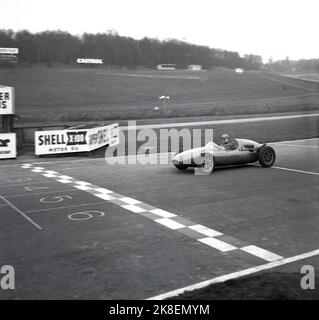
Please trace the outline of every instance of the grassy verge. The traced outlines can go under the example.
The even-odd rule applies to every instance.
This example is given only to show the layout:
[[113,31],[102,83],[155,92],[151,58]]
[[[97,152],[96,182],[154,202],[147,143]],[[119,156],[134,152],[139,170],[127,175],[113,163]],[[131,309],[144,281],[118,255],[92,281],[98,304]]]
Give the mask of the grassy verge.
[[[0,84],[14,86],[16,90],[16,112],[21,118],[23,122],[52,122],[142,119],[153,119],[177,117],[232,115],[274,112],[309,111],[318,109],[319,103],[319,90],[307,83],[296,84],[294,79],[288,79],[283,83],[269,74],[254,72],[249,72],[239,75],[231,70],[219,69],[200,72],[192,72],[180,70],[172,71],[140,70],[112,70],[104,68],[88,68],[62,67],[46,68],[42,66],[36,67],[7,69],[0,72]],[[170,100],[164,105],[158,98],[163,95],[170,96]]]

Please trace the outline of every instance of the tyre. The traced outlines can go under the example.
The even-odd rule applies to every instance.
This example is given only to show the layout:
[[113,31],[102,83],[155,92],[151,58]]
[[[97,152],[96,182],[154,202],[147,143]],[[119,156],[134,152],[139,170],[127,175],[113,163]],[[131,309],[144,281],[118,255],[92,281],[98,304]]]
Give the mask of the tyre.
[[207,175],[212,173],[214,168],[214,164],[215,164],[213,155],[210,153],[205,153],[204,158],[204,163],[203,165],[200,169],[201,172],[206,174]]
[[174,164],[177,169],[182,170],[186,170],[188,167],[188,165],[182,164]]
[[260,148],[258,154],[258,160],[261,166],[264,167],[270,167],[274,164],[276,157],[276,155],[274,149],[271,147],[266,145]]
[[[175,166],[175,167],[180,170],[186,170],[188,167],[189,166],[182,163],[177,163],[173,165]],[[173,156],[174,157],[180,153],[181,152],[175,152]]]

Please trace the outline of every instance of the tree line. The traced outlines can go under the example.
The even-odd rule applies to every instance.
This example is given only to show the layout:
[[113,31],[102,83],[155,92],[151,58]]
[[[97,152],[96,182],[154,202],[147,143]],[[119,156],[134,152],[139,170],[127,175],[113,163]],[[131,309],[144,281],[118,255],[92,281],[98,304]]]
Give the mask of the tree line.
[[210,48],[206,46],[195,45],[180,40],[172,39],[161,41],[157,39],[145,38],[138,40],[128,37],[118,35],[114,30],[96,34],[86,33],[80,36],[73,35],[64,31],[47,31],[36,33],[32,33],[26,30],[19,31],[15,32],[11,30],[0,30],[0,47],[19,47],[19,62],[31,64],[36,63],[43,63],[50,65],[57,63],[68,64],[75,63],[77,58],[91,58],[102,59],[104,64],[113,66],[132,67],[142,66],[151,67],[165,63],[176,64],[177,68],[185,68],[191,64],[197,64],[201,65],[206,69],[217,67],[256,69],[260,68],[262,64],[262,60],[260,56],[256,55],[246,55],[242,57],[236,52]]
[[319,59],[310,59],[290,60],[288,56],[287,58],[283,60],[279,60],[274,62],[270,61],[266,66],[266,68],[273,71],[282,72],[312,72],[319,73]]

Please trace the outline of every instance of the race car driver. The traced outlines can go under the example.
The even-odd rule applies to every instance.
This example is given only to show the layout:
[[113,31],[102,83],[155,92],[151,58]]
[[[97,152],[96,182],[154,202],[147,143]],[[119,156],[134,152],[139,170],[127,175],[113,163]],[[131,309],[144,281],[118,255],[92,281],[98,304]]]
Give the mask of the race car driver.
[[238,143],[236,139],[230,139],[229,135],[227,134],[223,134],[221,138],[222,142],[222,146],[224,147],[226,151],[234,150],[238,148]]

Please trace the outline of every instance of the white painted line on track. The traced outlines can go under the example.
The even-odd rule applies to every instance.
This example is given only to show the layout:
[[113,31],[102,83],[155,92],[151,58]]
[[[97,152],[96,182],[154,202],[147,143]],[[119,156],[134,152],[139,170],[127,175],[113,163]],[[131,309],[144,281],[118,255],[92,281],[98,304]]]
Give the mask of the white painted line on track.
[[289,168],[274,166],[270,167],[273,169],[275,169],[289,171],[300,173],[312,175],[319,175],[319,173],[315,172],[301,170]]
[[85,191],[92,189],[93,188],[86,186],[88,185],[79,185],[77,186],[73,186],[76,188],[80,190]]
[[57,182],[66,183],[70,183],[73,181],[69,179],[60,179],[56,181],[59,181]]
[[56,174],[48,173],[44,174],[43,175],[43,176],[51,178],[54,177],[56,177]]
[[84,186],[91,185],[91,183],[83,181],[76,181],[75,179],[74,183]]
[[268,144],[283,145],[299,147],[319,147],[319,137],[317,137],[313,138],[301,139],[296,140],[280,141],[268,142]]
[[224,275],[201,282],[188,286],[175,290],[151,297],[145,300],[162,300],[170,298],[175,297],[188,291],[192,291],[204,288],[210,285],[227,281],[263,271],[287,264],[309,258],[314,256],[319,255],[319,249],[312,251],[291,257],[282,259],[277,261],[271,262],[232,273]]
[[315,148],[315,149],[319,148],[319,145],[300,145],[294,144],[278,143],[270,143],[273,144],[286,147],[294,147],[309,148]]
[[98,197],[104,200],[109,201],[114,199],[116,199],[108,194],[103,194],[103,193],[101,194],[97,194],[96,197]]
[[283,257],[279,255],[273,253],[269,251],[253,245],[250,245],[245,247],[239,248],[242,250],[248,253],[263,259],[269,262],[272,262],[278,260],[283,259]]
[[[290,168],[274,166],[273,166],[268,169],[276,169],[281,170],[294,172],[306,174],[313,175],[319,175],[319,173],[315,172],[301,170]],[[260,165],[256,163],[247,163],[247,165],[251,166],[260,167]]]
[[131,211],[135,213],[139,213],[147,211],[146,210],[135,205],[129,204],[131,205],[126,205],[120,206],[123,208],[127,210]]
[[45,172],[49,174],[58,174],[58,172],[51,170],[46,170]]
[[186,227],[182,224],[168,218],[160,218],[162,219],[157,219],[154,221],[165,226],[170,229],[174,230],[183,228]]
[[28,168],[32,167],[33,165],[29,163],[25,163],[27,164],[23,164],[22,167],[23,168],[27,169]]
[[95,188],[95,191],[102,193],[109,194],[107,193],[112,193],[114,192],[110,190],[105,188]]
[[35,167],[30,171],[38,173],[43,171],[45,169],[41,167]]
[[47,180],[45,183],[42,179],[36,180],[32,180],[34,179],[22,182],[6,183],[0,184],[0,187],[13,187],[22,186],[26,186],[27,183],[27,186],[35,186],[39,185],[48,184]]
[[[94,196],[110,202],[136,214],[140,214],[172,230],[176,230],[185,235],[182,231],[187,230],[188,229],[198,233],[199,236],[196,240],[210,247],[218,250],[222,252],[241,249],[218,239],[212,238],[223,234],[222,233],[198,224],[169,212],[146,204],[138,200],[119,194],[107,189],[99,187],[85,181],[78,181],[72,178],[72,186],[76,188],[87,192]],[[27,211],[28,212],[41,212],[51,210],[65,208],[63,207],[56,208],[52,208]],[[49,176],[57,181],[63,176],[56,172],[53,177]],[[205,239],[201,237],[201,234],[206,235]],[[76,207],[80,205],[75,205],[73,206],[66,206],[69,207]],[[160,218],[156,219],[156,214]],[[32,167],[26,167],[31,170]],[[45,171],[49,173],[53,171]],[[152,214],[151,217],[148,213]]]
[[88,206],[92,205],[103,204],[107,203],[107,201],[102,201],[104,202],[99,202],[87,203],[75,205],[64,206],[48,208],[34,210],[24,211],[27,213],[35,213],[39,212],[55,210],[71,208],[79,207],[84,206]]
[[120,129],[125,131],[129,130],[150,129],[168,128],[183,127],[201,126],[206,125],[230,124],[235,124],[268,121],[283,120],[292,119],[305,118],[314,117],[318,117],[319,113],[311,113],[309,114],[286,115],[278,116],[266,116],[262,117],[244,118],[229,119],[221,120],[202,121],[194,122],[172,123],[161,124],[139,125],[133,127],[127,126],[120,127]]
[[34,193],[26,193],[22,194],[8,195],[4,196],[7,198],[24,197],[36,196],[39,195],[55,193],[66,192],[74,192],[78,190],[72,189],[61,189],[63,190],[46,191]]
[[210,228],[208,228],[202,225],[198,224],[196,225],[190,226],[189,228],[200,233],[209,237],[214,237],[222,235],[223,234],[219,232]]
[[128,197],[125,197],[118,199],[128,204],[134,205],[139,204],[142,202],[135,199]]
[[210,237],[206,237],[208,238],[203,238],[198,240],[198,241],[216,249],[222,252],[226,252],[230,251],[235,250],[238,248],[234,246],[218,239]]
[[63,179],[69,180],[73,180],[73,178],[69,176],[65,175],[61,175],[60,177],[59,175],[59,178],[65,180]]
[[0,195],[0,198],[5,202],[17,212],[33,225],[37,228],[37,229],[42,230],[42,227],[40,226],[28,216],[26,214],[16,207],[9,201],[4,197]]
[[151,210],[150,212],[160,216],[164,218],[169,218],[177,216],[177,215],[167,211],[160,209],[153,209],[155,210]]
[[315,142],[317,144],[319,144],[319,137],[313,137],[315,138],[311,138],[299,139],[291,140],[272,142],[275,143],[300,143]]

